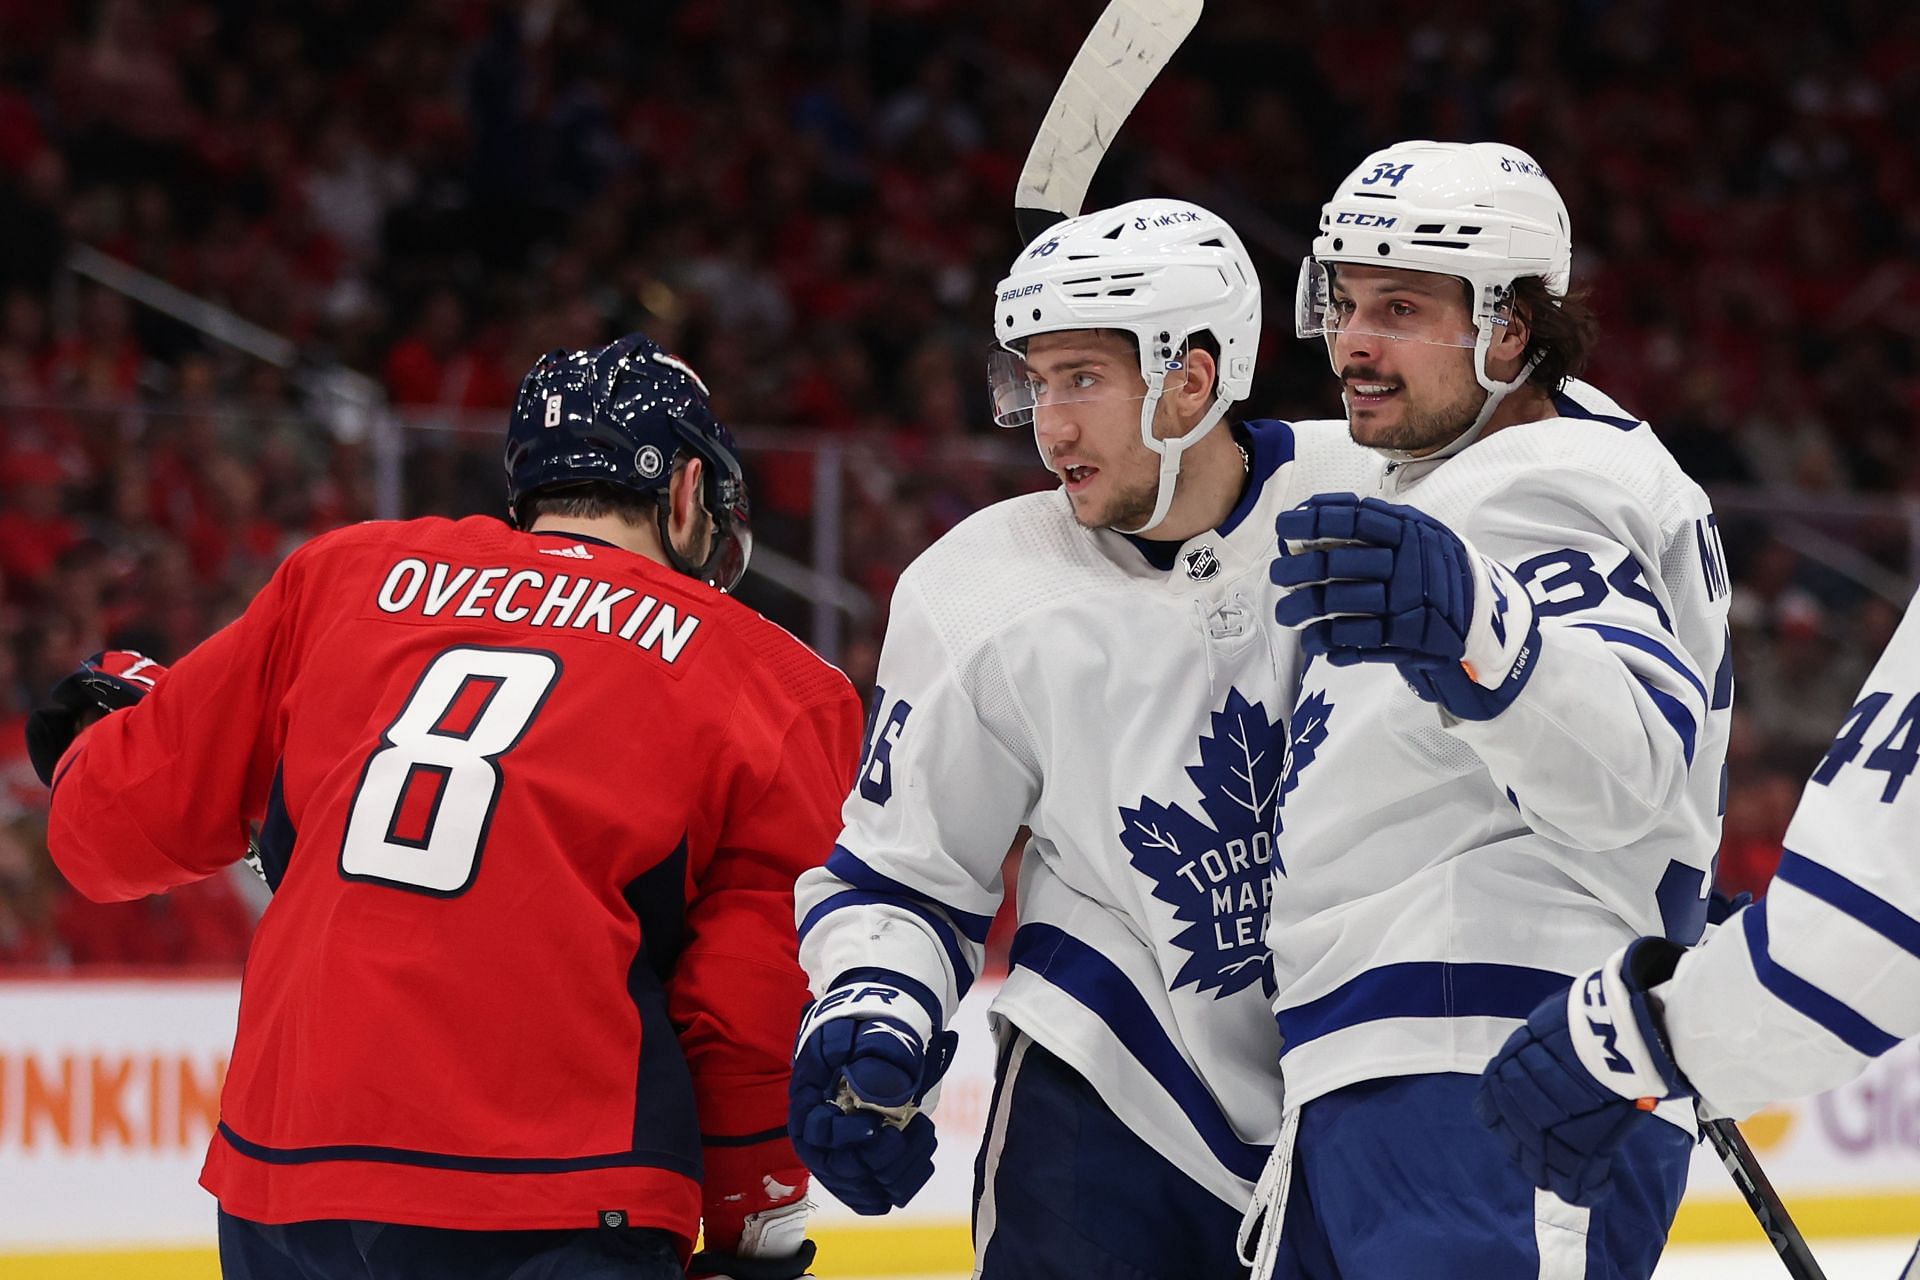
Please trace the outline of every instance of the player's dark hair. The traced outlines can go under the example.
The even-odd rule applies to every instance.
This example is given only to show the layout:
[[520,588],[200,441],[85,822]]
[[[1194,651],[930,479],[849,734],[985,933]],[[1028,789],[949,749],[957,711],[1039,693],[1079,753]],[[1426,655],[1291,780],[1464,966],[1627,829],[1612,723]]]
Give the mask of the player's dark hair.
[[1567,379],[1583,372],[1598,338],[1599,324],[1586,289],[1573,289],[1564,297],[1555,299],[1539,276],[1525,276],[1514,281],[1512,307],[1528,321],[1529,341],[1522,358],[1531,361],[1537,353],[1540,361],[1533,367],[1528,381],[1550,393],[1559,391]]
[[653,527],[656,500],[652,497],[607,482],[586,482],[552,487],[524,495],[517,507],[521,528],[530,528],[542,514],[574,518],[596,518],[614,516],[631,525]]

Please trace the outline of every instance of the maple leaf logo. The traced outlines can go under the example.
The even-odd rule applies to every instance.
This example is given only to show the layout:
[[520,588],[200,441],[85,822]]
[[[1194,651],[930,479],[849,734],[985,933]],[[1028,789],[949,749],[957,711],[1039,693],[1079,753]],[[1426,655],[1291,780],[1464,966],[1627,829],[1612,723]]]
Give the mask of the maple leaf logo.
[[1199,763],[1184,770],[1199,791],[1201,814],[1144,796],[1137,807],[1122,806],[1120,839],[1135,868],[1155,881],[1154,896],[1174,907],[1176,918],[1187,926],[1173,940],[1190,954],[1172,983],[1225,998],[1259,981],[1269,996],[1275,990],[1264,936],[1270,892],[1273,842],[1286,748],[1284,722],[1271,722],[1263,706],[1230,689],[1224,708],[1211,714],[1209,730],[1198,742]]
[[1323,691],[1317,691],[1302,700],[1290,720],[1286,768],[1280,793],[1281,801],[1297,787],[1301,771],[1311,764],[1325,739],[1332,708]]
[[[1286,798],[1298,785],[1301,772],[1313,762],[1320,746],[1326,739],[1332,706],[1323,691],[1317,691],[1300,701],[1290,720],[1284,776],[1278,797],[1282,812],[1276,815],[1275,827],[1276,837],[1284,827],[1284,805]],[[1274,870],[1283,877],[1286,873],[1284,859],[1276,842],[1273,858]]]

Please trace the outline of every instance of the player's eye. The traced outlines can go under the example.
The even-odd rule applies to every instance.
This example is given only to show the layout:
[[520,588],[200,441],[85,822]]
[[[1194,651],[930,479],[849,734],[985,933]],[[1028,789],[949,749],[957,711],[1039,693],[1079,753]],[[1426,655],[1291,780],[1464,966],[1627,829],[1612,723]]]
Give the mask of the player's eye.
[[1074,390],[1088,390],[1097,384],[1098,380],[1096,376],[1090,373],[1082,372],[1071,375],[1071,382]]
[[1390,313],[1398,318],[1406,318],[1415,315],[1417,310],[1411,303],[1396,300],[1390,304]]

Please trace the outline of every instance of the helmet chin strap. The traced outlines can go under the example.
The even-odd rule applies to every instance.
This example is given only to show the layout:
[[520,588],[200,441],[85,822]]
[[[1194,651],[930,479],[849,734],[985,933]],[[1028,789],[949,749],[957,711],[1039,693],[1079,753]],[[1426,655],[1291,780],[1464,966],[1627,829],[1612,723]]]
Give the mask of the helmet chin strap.
[[1476,416],[1462,432],[1437,450],[1423,453],[1387,448],[1376,448],[1375,452],[1395,462],[1438,462],[1462,452],[1479,438],[1505,398],[1525,384],[1544,352],[1527,362],[1511,380],[1503,381],[1494,378],[1487,369],[1487,361],[1492,335],[1492,324],[1484,321],[1480,326],[1474,352],[1475,377],[1487,394]]
[[1170,439],[1160,439],[1154,436],[1152,426],[1162,387],[1160,379],[1156,377],[1141,408],[1141,433],[1143,444],[1161,455],[1155,505],[1148,521],[1134,529],[1116,529],[1121,533],[1136,536],[1149,533],[1166,519],[1174,498],[1183,453],[1207,435],[1224,416],[1232,402],[1218,396],[1201,421],[1183,436]]

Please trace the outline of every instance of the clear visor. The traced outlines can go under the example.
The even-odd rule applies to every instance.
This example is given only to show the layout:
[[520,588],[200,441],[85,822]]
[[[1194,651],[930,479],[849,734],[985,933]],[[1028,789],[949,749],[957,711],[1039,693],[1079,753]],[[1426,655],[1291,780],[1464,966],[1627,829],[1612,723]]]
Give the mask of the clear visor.
[[716,525],[714,534],[716,541],[707,565],[707,581],[722,593],[732,593],[743,578],[750,561],[753,541],[749,518],[743,507],[727,523],[724,530]]
[[1329,265],[1310,257],[1303,261],[1296,291],[1296,333],[1301,338],[1363,335],[1398,342],[1411,342],[1472,349],[1478,339],[1463,280],[1430,272],[1397,271],[1387,272],[1370,271],[1349,285],[1338,280],[1338,264]]
[[717,479],[711,495],[712,541],[702,577],[722,593],[731,593],[743,578],[750,561],[753,543],[750,508],[745,483],[737,464],[730,461],[726,475]]
[[[1138,405],[1148,394],[1136,355],[1129,348],[1116,352],[1105,346],[1099,349],[1069,349],[1051,351],[1032,360],[998,346],[989,353],[987,371],[995,424],[1008,428],[1031,427],[1039,414],[1069,405],[1116,404]],[[1185,367],[1177,358],[1168,362],[1162,380],[1163,394],[1184,385]]]

